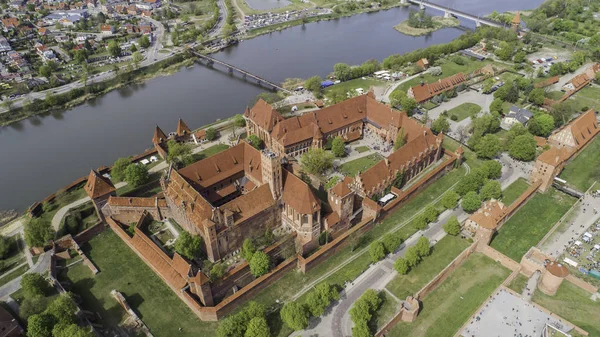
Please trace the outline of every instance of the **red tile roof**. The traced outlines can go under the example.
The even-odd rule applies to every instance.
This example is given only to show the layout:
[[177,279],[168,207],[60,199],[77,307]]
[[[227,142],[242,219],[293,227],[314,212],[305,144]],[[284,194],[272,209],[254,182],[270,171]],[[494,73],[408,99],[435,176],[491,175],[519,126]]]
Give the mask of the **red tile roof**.
[[191,131],[184,121],[180,118],[179,117],[176,133],[179,136],[183,136],[187,134],[191,133]]
[[456,74],[432,83],[427,84],[425,83],[411,87],[408,91],[412,91],[415,101],[419,103],[426,101],[457,86],[462,83],[466,82],[466,78],[463,73],[458,73]]
[[313,214],[321,209],[320,201],[316,198],[311,189],[305,182],[291,173],[284,169],[282,170],[283,176],[283,191],[282,198],[285,203],[301,214]]
[[284,119],[272,106],[262,99],[259,99],[251,109],[246,109],[245,116],[250,118],[260,127],[270,132],[271,132],[276,124]]
[[84,188],[86,192],[91,199],[95,199],[115,191],[116,190],[114,186],[110,180],[102,176],[94,170],[91,170],[90,175],[89,173],[88,179]]
[[155,129],[154,135],[152,139],[153,144],[157,144],[167,140],[167,136],[165,134],[160,128],[158,125],[157,125]]

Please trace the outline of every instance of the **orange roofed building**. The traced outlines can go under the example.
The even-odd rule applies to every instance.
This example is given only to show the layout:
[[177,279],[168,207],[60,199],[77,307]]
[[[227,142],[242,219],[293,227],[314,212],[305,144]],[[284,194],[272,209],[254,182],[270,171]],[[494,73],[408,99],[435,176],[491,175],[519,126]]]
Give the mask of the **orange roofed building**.
[[418,103],[422,103],[428,101],[434,97],[452,89],[463,83],[467,82],[467,77],[462,73],[457,73],[457,74],[447,77],[436,82],[430,83],[422,83],[418,85],[412,87],[407,91],[407,96],[414,99]]
[[557,130],[548,138],[548,143],[551,147],[537,158],[534,168],[530,176],[530,181],[533,183],[541,179],[540,191],[546,191],[552,184],[554,179],[562,170],[569,159],[591,141],[600,131],[594,110],[590,109],[572,121],[568,124]]
[[171,168],[166,176],[161,181],[166,201],[173,217],[186,231],[203,237],[207,256],[212,261],[220,260],[240,249],[244,240],[262,236],[267,230],[272,231],[280,227],[285,231],[297,231],[297,239],[301,247],[308,249],[315,245],[321,232],[320,201],[316,198],[307,184],[282,167],[280,156],[267,150],[260,152],[247,143],[243,142],[227,150],[178,170]]
[[362,137],[364,129],[366,129],[380,136],[388,144],[392,144],[401,128],[414,128],[414,122],[409,119],[405,112],[396,111],[376,100],[373,93],[369,93],[352,98],[314,112],[286,119],[282,116],[269,104],[260,98],[252,108],[245,110],[246,127],[248,135],[256,135],[273,151],[291,156],[298,156],[312,148],[322,148],[329,137],[341,136],[346,142],[354,141]]

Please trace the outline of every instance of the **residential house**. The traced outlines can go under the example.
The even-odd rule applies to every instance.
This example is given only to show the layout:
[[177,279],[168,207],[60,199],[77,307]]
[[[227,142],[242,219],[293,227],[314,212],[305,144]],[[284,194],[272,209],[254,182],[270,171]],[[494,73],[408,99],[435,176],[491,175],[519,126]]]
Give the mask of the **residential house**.
[[13,29],[16,29],[20,24],[19,20],[17,18],[13,17],[9,17],[7,18],[1,19],[2,24],[5,32],[6,31]]
[[515,106],[511,106],[509,113],[503,118],[501,124],[501,128],[505,130],[509,130],[515,125],[519,123],[524,126],[526,126],[528,122],[534,115],[529,111]]
[[106,36],[111,36],[114,34],[115,30],[113,26],[109,25],[102,25],[100,30],[101,34],[101,35]]
[[424,70],[425,70],[429,68],[429,63],[427,59],[425,58],[423,58],[421,59],[415,63],[417,66]]

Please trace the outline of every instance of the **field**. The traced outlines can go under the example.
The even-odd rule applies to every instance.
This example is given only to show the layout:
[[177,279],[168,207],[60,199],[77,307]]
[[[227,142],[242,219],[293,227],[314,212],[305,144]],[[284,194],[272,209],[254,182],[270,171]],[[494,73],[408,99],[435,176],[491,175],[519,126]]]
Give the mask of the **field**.
[[413,295],[425,285],[436,275],[442,270],[469,245],[467,241],[453,236],[448,235],[434,245],[430,256],[424,258],[422,262],[416,267],[411,270],[407,275],[398,275],[385,286],[390,291],[397,297],[404,300],[408,295]]
[[391,337],[432,336],[446,337],[454,335],[458,330],[476,310],[509,274],[509,270],[496,263],[491,259],[479,253],[474,253],[436,289],[423,299],[421,312],[415,321],[411,323],[400,322],[386,335]]
[[[385,218],[365,235],[363,237],[363,243],[353,251],[349,245],[345,247],[305,274],[295,271],[290,272],[264,290],[258,293],[254,300],[268,307],[272,306],[276,300],[282,302],[288,301],[294,295],[312,282],[318,281],[326,281],[332,284],[342,285],[346,282],[354,280],[372,263],[367,250],[362,250],[373,240],[379,238],[391,230],[397,230],[404,239],[415,233],[418,229],[409,221],[416,213],[421,211],[425,206],[436,201],[440,194],[452,187],[465,173],[465,168],[460,168],[445,175],[429,186],[402,207]],[[275,311],[274,315],[270,317],[272,336],[289,336],[292,332],[286,327],[282,327],[278,317],[279,312]],[[351,262],[326,277],[323,276],[342,264],[349,258],[355,258]],[[276,322],[280,325],[275,326]]]
[[491,246],[516,261],[520,261],[522,256],[533,246],[537,245],[542,238],[567,211],[574,203],[575,199],[553,188],[542,194],[538,193],[535,195],[505,223],[492,239]]
[[467,102],[460,105],[450,110],[448,110],[448,115],[451,119],[453,115],[454,116],[458,116],[457,117],[456,121],[461,121],[468,117],[471,117],[475,115],[481,111],[481,107],[475,103],[471,103]]
[[383,301],[379,309],[378,309],[371,322],[376,328],[378,330],[384,326],[396,313],[400,308],[400,304],[391,296],[385,291],[381,291],[380,295],[383,299]]
[[526,286],[528,281],[528,278],[522,274],[519,273],[508,285],[508,289],[509,288],[513,290],[519,294],[521,294],[523,290]]
[[600,137],[596,137],[591,143],[570,162],[566,165],[559,178],[566,180],[569,185],[572,185],[581,191],[585,191],[596,181],[600,179],[600,156],[597,155],[600,151]]
[[340,166],[340,170],[343,175],[354,177],[359,171],[364,172],[368,169],[373,166],[378,162],[384,158],[378,153],[374,153],[345,163]]
[[520,178],[514,182],[502,191],[502,202],[508,207],[521,195],[530,187],[526,180],[522,178]]
[[600,336],[600,325],[598,325],[598,319],[600,316],[600,304],[591,300],[590,294],[583,290],[568,282],[563,282],[555,296],[548,296],[537,290],[533,297],[533,301],[538,304],[553,312],[590,333],[590,336]]
[[133,251],[128,248],[114,232],[107,230],[82,246],[84,251],[100,271],[95,277],[83,263],[76,264],[61,274],[61,278],[68,278],[72,284],[71,291],[81,296],[83,308],[100,314],[103,324],[114,328],[124,319],[125,313],[110,294],[111,290],[116,289],[123,294],[132,308],[150,328],[154,336],[187,336],[212,335],[217,323],[202,322],[191,311],[145,263],[141,261]]

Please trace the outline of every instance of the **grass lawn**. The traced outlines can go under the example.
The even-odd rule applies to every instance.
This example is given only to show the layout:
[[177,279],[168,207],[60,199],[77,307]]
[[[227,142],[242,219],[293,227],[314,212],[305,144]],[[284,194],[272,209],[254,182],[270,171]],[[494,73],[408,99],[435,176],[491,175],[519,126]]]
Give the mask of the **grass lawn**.
[[378,162],[384,158],[378,153],[374,153],[345,163],[340,166],[340,172],[346,176],[354,177],[359,171],[364,172],[368,169],[373,166]]
[[538,243],[548,231],[568,210],[575,203],[575,198],[567,195],[553,188],[542,194],[538,193],[535,195],[515,214],[508,220],[492,239],[491,246],[516,261],[520,261],[522,256],[533,246],[537,245]]
[[600,88],[597,86],[587,86],[581,90],[575,95],[575,99],[581,103],[589,108],[593,108],[597,111],[600,111]]
[[218,144],[211,146],[197,153],[192,154],[194,161],[195,162],[201,160],[219,153],[228,149],[229,147],[228,145],[224,144]]
[[433,246],[432,253],[429,257],[425,257],[421,263],[410,271],[407,275],[398,275],[386,285],[386,288],[391,291],[394,295],[400,299],[405,299],[408,295],[413,295],[432,279],[432,278],[442,270],[470,244],[466,240],[456,237],[448,235]]
[[376,327],[376,331],[382,328],[387,322],[391,320],[394,315],[398,312],[400,308],[400,304],[391,296],[385,291],[381,291],[380,296],[384,299],[381,305],[375,314],[370,323],[371,324]]
[[473,313],[501,283],[509,275],[510,271],[491,259],[479,253],[474,253],[436,289],[423,299],[421,311],[416,320],[412,323],[400,322],[386,335],[393,337],[428,336],[426,337],[436,336],[445,337],[454,335]]
[[520,178],[514,182],[507,187],[502,192],[502,201],[507,207],[509,206],[530,187],[526,180],[522,178]]
[[528,281],[528,278],[522,274],[519,273],[508,285],[508,289],[509,288],[513,290],[519,294],[521,294],[523,290],[526,286]]
[[577,287],[569,282],[563,282],[555,296],[548,296],[537,290],[532,298],[534,302],[541,305],[556,314],[575,324],[588,332],[592,337],[600,336],[600,326],[597,319],[600,317],[600,303],[592,301],[590,298],[591,294]]
[[367,146],[358,146],[353,149],[357,151],[357,152],[362,153],[370,150],[371,149]]
[[[304,287],[338,266],[352,256],[356,256],[356,259],[328,277],[326,281],[332,284],[342,285],[346,282],[354,280],[372,263],[368,250],[362,251],[363,247],[367,247],[372,240],[378,239],[392,229],[397,229],[401,236],[405,239],[417,231],[413,223],[404,223],[415,214],[439,197],[442,192],[447,190],[455,184],[465,173],[465,169],[461,167],[444,175],[421,192],[402,207],[385,218],[365,235],[363,244],[353,252],[348,245],[305,274],[295,271],[290,272],[255,296],[254,300],[268,307],[274,305],[276,300],[283,302],[287,301]],[[287,327],[281,326],[277,315],[273,315],[270,321],[272,336],[289,336],[292,332]],[[299,298],[301,302],[307,294],[305,294]]]
[[100,271],[95,277],[83,263],[76,264],[61,274],[61,278],[68,278],[72,284],[71,291],[81,296],[83,309],[100,313],[104,325],[115,327],[125,318],[125,312],[111,295],[109,291],[116,289],[123,294],[132,308],[150,328],[154,336],[187,336],[212,335],[216,328],[217,324],[200,320],[145,263],[140,260],[134,252],[123,243],[114,232],[108,230],[93,238],[90,242],[83,245],[83,250]]
[[546,92],[546,97],[551,99],[556,100],[560,99],[565,93],[560,91],[548,91],[550,92]]
[[17,268],[11,272],[4,274],[2,278],[0,278],[0,286],[2,286],[13,280],[18,277],[25,273],[29,268],[30,267],[26,264],[19,267]]
[[457,120],[455,121],[461,121],[468,117],[472,117],[473,116],[481,111],[481,107],[475,103],[471,103],[467,102],[460,105],[448,111],[448,116],[452,117],[453,115],[457,116]]
[[600,137],[596,137],[591,143],[570,162],[565,167],[560,176],[560,177],[568,182],[568,184],[574,186],[581,191],[586,191],[595,181],[600,180],[600,156],[597,155],[600,151]]

